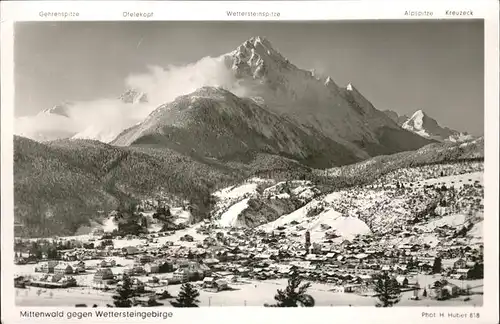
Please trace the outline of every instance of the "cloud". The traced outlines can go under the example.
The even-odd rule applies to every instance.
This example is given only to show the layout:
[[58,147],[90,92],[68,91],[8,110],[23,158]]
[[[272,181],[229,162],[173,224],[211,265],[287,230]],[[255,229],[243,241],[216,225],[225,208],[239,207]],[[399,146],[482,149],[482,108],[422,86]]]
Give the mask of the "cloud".
[[148,99],[153,103],[159,105],[164,103],[173,101],[178,96],[190,93],[204,86],[218,86],[233,90],[236,90],[239,86],[232,70],[226,66],[223,57],[219,58],[206,57],[193,64],[182,66],[170,66],[165,69],[157,66],[149,66],[149,73],[136,75],[132,75],[127,78],[126,83],[129,88],[137,89],[148,94]]
[[79,138],[92,138],[108,142],[115,137],[122,131],[141,122],[160,105],[173,101],[179,96],[188,94],[204,86],[219,86],[231,91],[238,95],[244,95],[245,90],[237,81],[232,70],[226,64],[223,57],[216,58],[206,57],[195,63],[183,66],[169,66],[165,68],[149,65],[147,73],[131,75],[125,79],[125,88],[132,89],[146,93],[148,98],[148,103],[127,103],[115,98],[106,98],[83,102],[74,102],[64,107],[68,117],[44,113],[33,116],[18,118],[15,123],[15,134],[39,140],[48,140],[69,137],[75,135]]

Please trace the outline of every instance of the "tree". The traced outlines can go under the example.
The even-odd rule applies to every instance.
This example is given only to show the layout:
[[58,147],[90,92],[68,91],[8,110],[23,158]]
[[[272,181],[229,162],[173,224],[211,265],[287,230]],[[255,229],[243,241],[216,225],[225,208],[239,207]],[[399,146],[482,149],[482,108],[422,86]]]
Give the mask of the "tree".
[[33,241],[31,244],[29,251],[29,255],[31,256],[31,255],[35,256],[36,259],[42,259],[42,251],[40,246],[37,241]]
[[442,269],[442,262],[440,257],[435,257],[433,265],[432,270],[434,274],[441,273]]
[[117,295],[113,296],[114,301],[114,305],[117,307],[132,307],[132,303],[131,299],[134,295],[135,294],[132,288],[132,284],[129,276],[124,274],[123,279],[123,284],[117,290]]
[[199,300],[197,299],[200,295],[198,290],[194,288],[193,284],[187,283],[186,283],[181,286],[181,289],[175,301],[171,301],[171,305],[174,307],[198,307]]
[[397,280],[395,278],[391,277],[386,273],[383,273],[380,277],[376,283],[374,289],[377,294],[377,296],[380,301],[376,306],[379,307],[391,307],[400,301],[401,293]]
[[298,273],[295,268],[293,268],[289,278],[287,288],[286,286],[285,290],[278,289],[276,294],[274,298],[277,302],[276,307],[298,307],[300,303],[303,306],[310,307],[314,306],[314,299],[310,295],[306,294],[307,289],[310,287],[311,283],[306,283],[301,286],[301,280]]
[[422,295],[424,298],[427,297],[427,291],[425,287],[424,289]]
[[149,298],[147,302],[147,306],[150,307],[160,306],[164,304],[158,302],[155,298]]
[[143,216],[142,215],[140,219],[141,225],[141,227],[146,228],[147,228],[149,224],[148,225],[148,221],[147,217]]
[[166,290],[164,290],[161,294],[159,298],[161,300],[170,298],[174,297]]
[[223,241],[224,237],[224,234],[221,232],[217,232],[216,235],[216,240],[219,241]]
[[482,279],[484,276],[484,266],[482,263],[478,262],[476,262],[470,271],[470,278],[473,279]]
[[113,240],[109,239],[106,239],[102,241],[101,240],[100,249],[105,249],[106,246],[114,247],[114,245]]
[[159,273],[165,273],[173,271],[173,265],[171,263],[167,262],[163,262],[159,267]]
[[165,206],[161,206],[157,208],[155,213],[153,214],[153,218],[155,218],[165,220],[170,219],[172,216],[170,210],[170,208],[166,208]]

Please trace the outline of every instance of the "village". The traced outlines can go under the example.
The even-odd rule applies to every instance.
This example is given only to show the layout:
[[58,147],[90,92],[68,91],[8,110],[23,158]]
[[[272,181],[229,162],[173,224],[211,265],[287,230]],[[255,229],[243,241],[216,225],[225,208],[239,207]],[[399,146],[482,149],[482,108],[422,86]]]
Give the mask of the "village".
[[[381,271],[394,275],[403,289],[416,292],[412,297],[425,295],[436,300],[458,297],[482,289],[483,258],[482,245],[474,247],[457,243],[449,247],[444,246],[434,253],[427,250],[425,246],[403,244],[390,248],[379,245],[377,236],[357,238],[350,242],[343,242],[339,246],[315,243],[306,251],[307,239],[304,244],[288,240],[280,234],[268,234],[262,231],[235,230],[226,232],[218,231],[215,237],[207,237],[198,243],[188,234],[182,236],[183,240],[194,244],[190,246],[165,243],[160,247],[151,247],[151,242],[157,241],[160,234],[145,236],[143,245],[118,248],[107,247],[103,250],[79,248],[60,251],[60,260],[47,260],[47,255],[42,255],[42,261],[36,264],[31,260],[18,261],[19,267],[30,268],[33,272],[28,271],[15,278],[16,288],[29,286],[47,288],[74,289],[87,286],[93,290],[111,291],[118,286],[124,273],[132,276],[135,288],[149,298],[159,296],[173,285],[179,285],[186,282],[195,282],[199,288],[214,292],[228,290],[241,284],[286,278],[292,267],[296,267],[304,279],[327,286],[332,293],[352,293],[369,298],[373,293],[372,287],[374,276]],[[199,234],[210,231],[210,225],[201,225],[198,229]],[[425,276],[437,279],[425,286]],[[131,237],[130,240],[140,239]],[[439,258],[436,253],[444,257]]]
[[[426,214],[419,218],[413,213],[407,213],[391,224],[380,221],[373,227],[369,216],[384,210],[384,205],[362,209],[346,197],[354,197],[364,190],[379,190],[377,182],[366,187],[346,189],[341,200],[332,200],[337,210],[347,217],[363,219],[374,230],[367,233],[354,235],[348,239],[338,236],[329,224],[320,224],[313,233],[300,222],[284,218],[268,225],[255,228],[228,228],[210,220],[191,225],[157,232],[120,235],[98,228],[88,235],[40,240],[16,239],[16,301],[32,305],[51,305],[51,298],[77,303],[84,296],[89,299],[89,303],[102,307],[112,303],[111,296],[123,281],[124,274],[131,277],[134,290],[139,293],[134,305],[148,306],[148,301],[171,298],[183,283],[190,282],[200,291],[201,306],[259,306],[272,301],[277,289],[284,287],[291,272],[296,271],[303,280],[312,283],[311,294],[318,306],[342,306],[375,305],[377,294],[373,287],[382,272],[396,279],[401,293],[401,300],[397,305],[422,306],[460,302],[467,305],[482,306],[484,256],[482,240],[471,240],[464,234],[478,223],[473,219],[482,213],[483,186],[471,176],[479,172],[482,165],[464,164],[465,172],[458,173],[464,177],[442,182],[427,179],[415,177],[414,172],[400,173],[391,186],[384,185],[395,196],[422,195],[405,208],[411,211],[419,202],[438,201],[432,212],[438,211],[437,220]],[[433,237],[434,241],[415,240],[426,235]],[[441,168],[438,175],[443,179],[448,176]],[[441,221],[452,216],[454,223]]]

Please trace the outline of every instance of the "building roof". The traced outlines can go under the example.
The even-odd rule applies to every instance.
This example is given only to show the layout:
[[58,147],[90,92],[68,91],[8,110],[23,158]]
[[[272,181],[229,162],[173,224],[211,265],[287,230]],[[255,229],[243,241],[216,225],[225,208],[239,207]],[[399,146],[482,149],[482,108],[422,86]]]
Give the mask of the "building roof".
[[111,269],[107,268],[100,268],[96,271],[95,275],[109,275],[109,274],[113,275],[113,271],[112,273]]
[[67,269],[68,267],[72,268],[73,267],[69,264],[64,264],[62,263],[57,265],[56,264],[55,269]]
[[457,269],[456,272],[459,273],[467,273],[471,270],[469,269]]

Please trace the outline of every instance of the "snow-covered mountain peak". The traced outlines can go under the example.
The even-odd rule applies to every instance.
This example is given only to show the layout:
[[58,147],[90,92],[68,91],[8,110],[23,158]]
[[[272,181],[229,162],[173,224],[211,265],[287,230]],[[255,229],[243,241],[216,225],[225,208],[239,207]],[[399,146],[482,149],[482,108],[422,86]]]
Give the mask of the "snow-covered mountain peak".
[[351,83],[350,83],[346,86],[346,90],[351,91],[353,91],[353,87]]
[[404,123],[402,127],[406,129],[411,128],[415,129],[417,131],[423,131],[424,117],[426,117],[426,116],[422,110],[418,110]]
[[229,60],[232,69],[236,71],[239,77],[246,77],[250,76],[255,79],[259,79],[264,77],[268,77],[272,79],[276,72],[285,69],[297,69],[289,61],[278,52],[266,38],[259,36],[253,37],[241,44],[237,49],[230,53],[225,55]]
[[330,76],[328,76],[325,81],[325,83],[324,83],[327,88],[332,88],[337,90],[338,88],[338,86]]
[[147,103],[148,99],[146,93],[134,89],[130,89],[126,91],[118,98],[125,103],[130,103],[134,104],[139,103]]
[[74,104],[70,102],[63,102],[61,103],[53,106],[42,111],[41,113],[46,114],[61,115],[59,116],[69,117],[69,110]]
[[440,126],[438,122],[434,119],[426,114],[423,110],[418,110],[401,125],[402,128],[413,132],[423,137],[432,139],[440,141],[444,141],[459,142],[472,139],[473,137],[464,132],[460,132],[449,128]]

